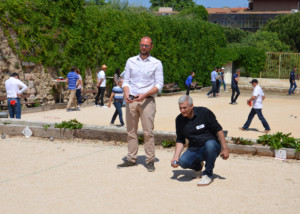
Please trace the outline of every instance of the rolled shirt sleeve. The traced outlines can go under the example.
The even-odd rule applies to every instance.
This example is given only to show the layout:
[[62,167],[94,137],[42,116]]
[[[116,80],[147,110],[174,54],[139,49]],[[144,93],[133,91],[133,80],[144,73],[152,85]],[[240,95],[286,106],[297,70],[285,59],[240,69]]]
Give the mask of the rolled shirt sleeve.
[[160,93],[161,92],[163,88],[164,77],[163,76],[163,67],[161,62],[159,62],[158,65],[157,70],[155,72],[155,85],[158,89]]

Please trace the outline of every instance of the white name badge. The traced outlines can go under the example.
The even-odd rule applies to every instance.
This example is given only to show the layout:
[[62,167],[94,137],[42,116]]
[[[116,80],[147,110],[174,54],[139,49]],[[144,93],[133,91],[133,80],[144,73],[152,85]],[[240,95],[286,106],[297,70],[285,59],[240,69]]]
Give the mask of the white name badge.
[[197,131],[198,130],[204,128],[206,126],[203,124],[196,126]]

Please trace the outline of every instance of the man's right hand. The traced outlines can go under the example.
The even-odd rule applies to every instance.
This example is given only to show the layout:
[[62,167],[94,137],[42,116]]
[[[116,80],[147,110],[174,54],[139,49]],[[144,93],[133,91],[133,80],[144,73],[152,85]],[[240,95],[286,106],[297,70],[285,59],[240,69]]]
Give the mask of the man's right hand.
[[129,94],[129,93],[124,92],[124,97],[126,102],[128,103],[132,103],[134,101],[130,99]]
[[[179,158],[173,158],[171,161],[171,165],[173,168],[177,168],[179,165]],[[174,161],[178,163],[176,164],[174,164]]]

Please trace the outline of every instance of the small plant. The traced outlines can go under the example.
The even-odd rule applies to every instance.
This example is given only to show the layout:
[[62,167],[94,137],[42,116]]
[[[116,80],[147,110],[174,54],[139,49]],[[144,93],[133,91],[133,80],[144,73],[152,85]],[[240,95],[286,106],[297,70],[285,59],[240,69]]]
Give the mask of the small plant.
[[58,124],[59,123],[55,123],[55,127],[54,125],[55,128],[66,129],[71,129],[69,130],[76,129],[81,129],[83,126],[83,124],[79,122],[75,119],[73,119],[69,121],[62,121],[62,122]]
[[11,122],[3,122],[4,126],[5,125],[11,124]]
[[43,127],[46,132],[51,125],[49,124],[44,124]]
[[17,61],[14,65],[15,70],[16,69],[19,69],[20,67],[19,61],[18,63]]
[[253,145],[254,143],[250,140],[242,138],[238,137],[240,138],[232,138],[232,140],[234,144],[243,145]]
[[40,105],[40,104],[37,99],[35,99],[33,100],[37,103],[34,103],[33,107],[39,107]]
[[168,148],[172,147],[176,145],[176,142],[172,140],[163,140],[165,141],[161,141],[163,142],[161,143],[164,148]]
[[138,139],[138,144],[141,145],[144,143],[144,137],[143,136],[139,136]]
[[300,151],[300,140],[293,137],[290,137],[291,133],[285,134],[282,133],[282,132],[278,132],[272,135],[268,134],[261,136],[260,136],[257,142],[263,145],[267,145],[271,147],[270,148],[278,150],[284,147],[285,148],[292,148],[296,150],[296,152]]

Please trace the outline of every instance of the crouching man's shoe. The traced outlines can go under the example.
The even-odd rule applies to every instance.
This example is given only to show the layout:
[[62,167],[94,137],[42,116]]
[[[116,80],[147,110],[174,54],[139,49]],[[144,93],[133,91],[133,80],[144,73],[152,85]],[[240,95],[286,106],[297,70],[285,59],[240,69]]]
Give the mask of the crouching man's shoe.
[[210,176],[204,175],[203,175],[201,179],[197,182],[197,186],[206,186],[213,182],[212,178],[208,177]]

